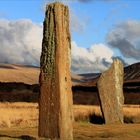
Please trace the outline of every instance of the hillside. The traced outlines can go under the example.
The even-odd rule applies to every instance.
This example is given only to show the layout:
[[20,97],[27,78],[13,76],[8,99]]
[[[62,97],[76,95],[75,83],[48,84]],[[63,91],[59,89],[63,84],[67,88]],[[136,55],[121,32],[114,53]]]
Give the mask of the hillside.
[[[131,84],[135,83],[139,83],[140,81],[140,62],[138,63],[136,63],[128,66],[124,68],[124,83],[133,83]],[[100,73],[91,73],[87,74],[79,74],[77,80],[75,77],[75,80],[72,74],[72,77],[73,81],[77,81],[77,83],[75,84],[90,86],[96,85],[96,83],[100,75]]]
[[[8,64],[0,64],[0,101],[8,101],[12,102],[21,101],[32,102],[36,102],[38,101],[39,89],[38,81],[39,73],[39,68],[35,67],[18,65]],[[97,105],[99,104],[98,91],[97,86],[96,88],[96,83],[100,75],[99,73],[90,73],[86,74],[72,74],[72,84],[73,98],[74,104],[88,104]],[[125,73],[124,78],[124,86],[123,88],[125,100],[125,104],[140,104],[140,63],[136,63],[127,67],[124,69]]]
[[[39,72],[40,72],[38,67],[28,66],[21,65],[7,64],[0,64],[0,82],[20,82],[28,84],[38,84],[38,82]],[[73,85],[84,85],[88,86],[91,85],[95,85],[97,80],[100,75],[99,73],[89,73],[87,74],[72,74],[72,79]],[[129,66],[125,67],[124,72],[125,70],[124,81],[127,82],[139,82],[140,80],[140,63],[136,63]]]
[[136,82],[136,81],[139,82],[140,80],[140,62],[138,63],[136,63],[126,67],[125,68],[124,70],[125,74],[124,76],[125,82],[133,82],[131,81]]
[[20,65],[8,64],[0,64],[0,82],[20,82],[28,84],[37,84],[38,82],[39,72],[39,68],[35,67],[27,66]]

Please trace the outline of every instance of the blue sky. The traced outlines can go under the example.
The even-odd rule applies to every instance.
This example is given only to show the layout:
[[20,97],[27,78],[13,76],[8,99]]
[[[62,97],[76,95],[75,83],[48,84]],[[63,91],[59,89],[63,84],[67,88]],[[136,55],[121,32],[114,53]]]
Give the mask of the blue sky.
[[[118,56],[122,58],[127,63],[139,62],[140,58],[137,53],[140,49],[140,43],[139,32],[136,37],[135,35],[138,30],[130,31],[131,25],[135,27],[135,24],[139,26],[140,16],[140,7],[139,9],[140,1],[138,0],[83,0],[72,0],[64,3],[69,5],[72,21],[71,26],[71,30],[72,40],[78,48],[82,47],[83,48],[90,48],[96,44],[103,44],[109,48],[113,51],[113,56]],[[44,5],[49,1],[41,0],[0,0],[0,19],[5,19],[12,22],[17,20],[24,19],[29,19],[35,24],[39,24],[43,22],[44,18]],[[132,52],[133,48],[129,47],[131,52],[127,52],[119,46],[116,46],[116,42],[112,41],[112,37],[116,37],[116,34],[120,36],[122,35],[117,32],[121,31],[125,35],[121,39],[127,40],[130,46],[137,48],[135,52]],[[126,33],[133,33],[135,37],[134,37],[133,41]],[[120,45],[120,39],[118,44]],[[137,57],[133,56],[136,54]],[[136,43],[138,44],[136,47]]]
[[[68,4],[76,16],[79,17],[80,21],[84,23],[84,27],[83,27],[82,31],[76,32],[72,32],[72,39],[76,40],[78,44],[82,47],[90,47],[91,44],[96,43],[105,42],[105,37],[109,30],[118,22],[120,22],[126,20],[133,19],[140,20],[139,8],[140,2],[139,0],[113,0],[109,2],[97,0],[91,0],[91,2],[79,2],[75,0],[71,0]],[[44,10],[43,12],[45,2],[48,0],[0,0],[0,18],[4,18],[12,20],[15,20],[25,18],[30,19],[34,22],[37,22],[42,23],[44,19]]]

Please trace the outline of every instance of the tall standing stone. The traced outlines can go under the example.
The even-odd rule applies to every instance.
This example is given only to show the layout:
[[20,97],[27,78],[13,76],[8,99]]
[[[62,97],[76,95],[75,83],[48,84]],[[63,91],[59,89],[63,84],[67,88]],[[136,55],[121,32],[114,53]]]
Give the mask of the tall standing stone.
[[41,67],[40,80],[40,86],[39,109],[39,136],[42,137],[46,137],[51,139],[72,140],[73,138],[73,125],[72,96],[71,86],[70,65],[70,50],[71,46],[70,44],[69,19],[69,12],[68,7],[58,2],[54,2],[56,3],[49,4],[46,8],[46,15],[44,23],[44,28],[42,46],[42,50],[40,63]]
[[109,70],[108,70],[101,74],[101,75],[97,83],[99,94],[99,95],[101,106],[102,113],[105,120],[105,123],[108,124],[119,123],[123,123],[123,106],[124,102],[123,89],[123,80],[124,70],[123,65],[120,60],[116,59],[113,63]]

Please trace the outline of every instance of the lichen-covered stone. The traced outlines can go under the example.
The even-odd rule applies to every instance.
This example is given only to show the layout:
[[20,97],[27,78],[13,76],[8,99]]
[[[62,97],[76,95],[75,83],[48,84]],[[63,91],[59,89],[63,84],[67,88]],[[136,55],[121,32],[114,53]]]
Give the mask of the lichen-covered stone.
[[40,86],[39,109],[39,136],[53,139],[57,139],[59,138],[62,140],[72,140],[73,138],[73,129],[72,124],[73,122],[72,103],[71,78],[70,73],[70,50],[71,46],[70,43],[69,20],[69,12],[68,7],[58,2],[54,2],[56,3],[49,4],[46,9],[46,16],[44,22],[44,28],[42,46],[42,50],[40,62],[41,71],[40,74]]
[[101,74],[101,75],[97,83],[99,94],[99,95],[101,106],[102,113],[106,124],[117,123],[123,123],[123,106],[124,102],[123,89],[123,80],[124,70],[123,65],[120,60],[116,59],[113,63],[109,70],[108,70]]

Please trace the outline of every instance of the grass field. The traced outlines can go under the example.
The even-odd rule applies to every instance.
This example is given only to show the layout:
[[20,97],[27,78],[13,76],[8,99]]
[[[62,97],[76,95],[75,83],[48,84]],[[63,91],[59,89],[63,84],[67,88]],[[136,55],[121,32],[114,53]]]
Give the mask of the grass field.
[[[139,140],[140,138],[140,105],[125,105],[123,109],[124,110],[125,122],[129,123],[130,124],[116,125],[103,125],[105,124],[100,125],[90,123],[90,122],[99,123],[100,123],[101,115],[100,107],[98,106],[91,106],[75,105],[73,106],[74,116],[76,121],[74,124],[74,140],[103,140],[107,139],[112,140],[116,140],[120,139],[125,140]],[[38,104],[36,103],[26,103],[21,102],[17,103],[0,103],[0,113],[1,111],[0,118],[0,140],[10,140],[14,139],[25,140],[31,140],[40,139],[37,137],[38,115]]]
[[[8,103],[0,103],[0,114],[1,112],[0,119],[0,128],[4,128],[5,127],[9,128],[14,127],[37,127],[38,125],[38,104],[36,103],[27,103],[23,102],[11,103],[6,102]],[[73,108],[74,115],[75,121],[84,122],[91,122],[97,124],[101,124],[103,120],[102,117],[101,111],[99,106],[74,105]],[[123,107],[124,113],[124,121],[127,123],[140,123],[140,105],[126,105]]]
[[[97,125],[89,123],[77,122],[79,123],[74,123],[74,140],[139,140],[140,136],[140,124],[132,124],[114,125]],[[37,133],[38,132],[37,127],[31,128],[22,128],[18,127],[20,128],[1,128],[0,131],[0,140],[46,140],[48,139],[38,138]]]

